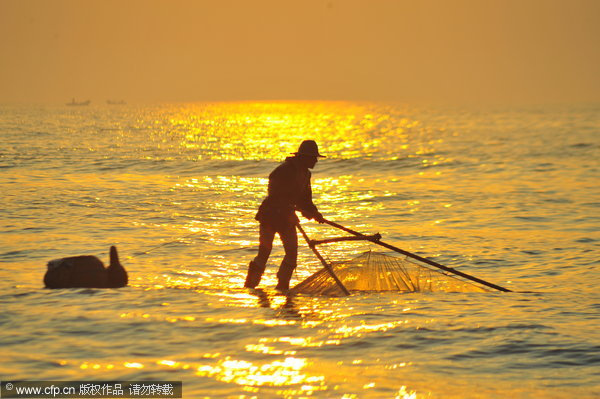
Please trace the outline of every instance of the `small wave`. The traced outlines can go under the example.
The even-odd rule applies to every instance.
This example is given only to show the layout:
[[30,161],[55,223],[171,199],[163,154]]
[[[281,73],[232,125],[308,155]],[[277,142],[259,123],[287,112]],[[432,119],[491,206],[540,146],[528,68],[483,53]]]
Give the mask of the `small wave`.
[[2,253],[0,253],[0,259],[4,260],[12,260],[19,259],[25,257],[29,254],[29,251],[23,250],[18,250],[14,251],[10,251]]
[[598,242],[599,240],[594,238],[588,237],[585,237],[575,240],[575,242],[584,243],[591,243]]
[[547,222],[550,220],[546,217],[536,216],[515,216],[514,218],[516,219],[534,222]]
[[323,173],[338,173],[358,175],[369,175],[374,174],[378,175],[382,172],[388,172],[392,171],[396,172],[403,171],[419,170],[433,168],[439,168],[454,167],[461,164],[461,162],[452,160],[436,160],[435,157],[427,156],[420,156],[416,157],[406,157],[394,159],[361,158],[339,159],[332,159],[317,166],[319,171]]
[[[506,358],[510,359],[512,368],[550,368],[576,366],[590,366],[600,364],[600,346],[592,345],[573,344],[569,347],[562,345],[559,347],[553,343],[537,343],[526,340],[513,340],[515,341],[503,343],[485,350],[479,349],[452,355],[448,357],[449,360],[456,361],[469,359],[492,358]],[[515,361],[514,355],[519,355],[519,360]]]

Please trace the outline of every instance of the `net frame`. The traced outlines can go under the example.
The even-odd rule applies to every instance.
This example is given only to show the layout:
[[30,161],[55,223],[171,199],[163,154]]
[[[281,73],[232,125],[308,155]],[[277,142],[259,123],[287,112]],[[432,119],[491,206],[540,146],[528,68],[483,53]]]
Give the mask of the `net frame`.
[[[489,288],[453,275],[448,274],[413,260],[408,257],[398,257],[375,251],[368,250],[349,260],[331,262],[331,268],[349,292],[399,292],[403,293],[426,292],[490,292]],[[317,295],[340,296],[344,294],[326,269],[322,268],[295,286],[290,292],[295,293]]]
[[[339,272],[344,274],[345,269],[338,266],[343,263],[327,262],[317,249],[317,245],[345,241],[367,241],[384,247],[395,252],[405,255],[404,261],[421,271],[427,270],[430,276],[434,271],[438,280],[444,280],[440,275],[451,281],[458,281],[465,287],[470,287],[466,292],[480,291],[485,292],[491,289],[504,292],[511,292],[510,290],[489,282],[414,254],[381,241],[381,237],[379,233],[372,235],[365,235],[331,221],[324,219],[323,222],[353,235],[349,237],[339,237],[322,240],[311,240],[298,222],[297,227],[313,252],[322,263],[324,268],[293,288],[290,292],[315,291],[323,293],[332,289],[316,289],[308,290],[309,283],[316,280],[326,274],[335,282],[336,291],[340,291],[344,295],[350,294],[344,283],[338,276]],[[414,292],[421,291],[426,287],[430,292],[441,291],[433,289],[432,285],[433,277],[423,281],[419,278],[414,278],[414,273],[407,272],[404,267],[396,267],[385,272],[395,276],[391,279],[398,283],[399,279],[403,281],[406,288],[403,292]],[[386,265],[385,261],[376,263]],[[396,260],[393,262],[398,262],[398,258],[390,257]],[[465,292],[465,288],[458,291]],[[376,253],[383,256],[387,255]]]

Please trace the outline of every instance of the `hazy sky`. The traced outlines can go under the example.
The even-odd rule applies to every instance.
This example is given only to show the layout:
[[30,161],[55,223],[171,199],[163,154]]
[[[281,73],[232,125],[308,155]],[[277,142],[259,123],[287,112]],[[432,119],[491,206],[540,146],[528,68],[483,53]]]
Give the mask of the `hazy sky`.
[[0,0],[0,102],[44,101],[63,102],[72,99],[149,101],[276,100],[310,99],[408,101],[484,101],[529,103],[552,102],[600,102],[600,0],[198,0]]

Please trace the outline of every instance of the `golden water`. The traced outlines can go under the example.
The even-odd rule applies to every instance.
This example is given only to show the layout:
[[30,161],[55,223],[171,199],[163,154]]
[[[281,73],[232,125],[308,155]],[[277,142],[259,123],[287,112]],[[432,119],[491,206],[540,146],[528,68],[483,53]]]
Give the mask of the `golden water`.
[[[183,380],[185,397],[486,398],[535,398],[592,397],[600,395],[597,379],[600,362],[598,271],[600,117],[597,106],[480,110],[450,109],[338,102],[296,102],[292,103],[230,103],[80,108],[3,106],[0,111],[0,175],[2,204],[0,246],[2,379],[73,380]],[[356,294],[343,298],[279,296],[273,290],[283,251],[277,244],[259,291],[242,289],[247,264],[256,253],[258,227],[253,215],[266,193],[267,175],[304,139],[315,139],[326,156],[313,170],[314,201],[327,218],[368,234],[380,232],[387,242],[512,289],[515,293]],[[109,245],[117,245],[130,277],[130,287],[111,290],[82,289],[48,290],[42,287],[46,261],[65,256],[94,253],[107,262]],[[329,260],[342,260],[372,247],[365,244],[341,243],[323,249]],[[300,281],[321,267],[310,251],[303,246],[294,282]],[[312,237],[340,235],[330,227],[302,221]]]

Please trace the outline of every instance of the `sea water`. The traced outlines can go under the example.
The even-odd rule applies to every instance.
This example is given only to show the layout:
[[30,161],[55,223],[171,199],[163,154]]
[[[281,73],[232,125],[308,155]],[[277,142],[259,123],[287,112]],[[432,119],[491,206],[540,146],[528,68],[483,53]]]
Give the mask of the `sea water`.
[[[600,107],[591,105],[490,108],[459,108],[340,102],[245,102],[227,103],[101,106],[82,107],[5,105],[0,107],[0,265],[0,379],[5,380],[183,380],[184,397],[448,398],[591,398],[600,396],[599,248],[600,244]],[[283,249],[277,240],[259,291],[242,288],[248,264],[257,251],[258,233],[255,211],[266,194],[268,174],[305,139],[315,139],[326,156],[313,169],[314,202],[326,218],[367,234],[382,233],[383,241],[508,288],[512,293],[354,293],[348,297],[282,296],[273,289]],[[42,282],[48,260],[91,253],[107,263],[109,245],[116,245],[131,282],[127,288],[45,290]],[[342,260],[379,247],[366,243],[342,243],[320,247],[329,261]],[[292,285],[322,267],[303,243]],[[345,235],[329,226],[302,219],[305,230],[314,239]]]

